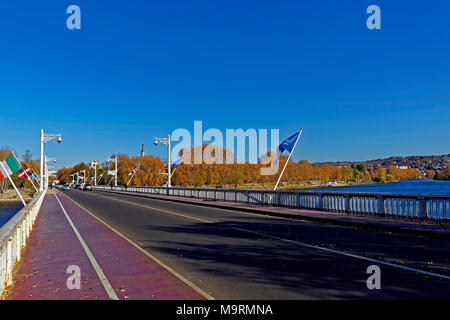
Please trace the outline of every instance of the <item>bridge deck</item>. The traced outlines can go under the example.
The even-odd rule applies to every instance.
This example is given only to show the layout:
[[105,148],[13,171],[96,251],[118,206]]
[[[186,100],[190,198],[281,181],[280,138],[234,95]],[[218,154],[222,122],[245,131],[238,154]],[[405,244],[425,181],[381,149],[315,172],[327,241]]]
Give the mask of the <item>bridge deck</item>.
[[420,223],[413,221],[391,217],[382,217],[378,216],[350,214],[335,212],[272,206],[238,202],[202,199],[189,197],[164,195],[126,191],[106,190],[106,192],[125,194],[158,199],[164,199],[177,202],[189,203],[194,204],[225,209],[238,210],[276,216],[288,217],[312,221],[328,223],[339,225],[360,227],[365,228],[394,232],[411,235],[418,235],[440,239],[450,240],[450,229],[448,223],[434,224],[424,221]]
[[[132,244],[103,224],[67,197],[60,193],[47,195],[44,201],[34,228],[23,254],[23,258],[18,267],[15,276],[15,282],[7,298],[12,299],[167,299],[204,299],[204,296],[141,251]],[[66,272],[68,267],[73,265],[78,266],[81,272],[80,280],[81,285],[80,289],[68,289],[67,280],[73,274]]]

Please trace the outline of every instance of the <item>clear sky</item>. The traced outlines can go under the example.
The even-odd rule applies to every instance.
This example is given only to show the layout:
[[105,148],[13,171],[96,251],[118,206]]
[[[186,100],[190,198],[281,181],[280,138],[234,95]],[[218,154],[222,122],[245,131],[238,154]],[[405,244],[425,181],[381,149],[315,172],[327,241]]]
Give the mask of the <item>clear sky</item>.
[[[143,142],[147,153],[165,157],[165,147],[152,145],[154,136],[163,136],[178,128],[193,130],[193,120],[202,120],[204,128],[269,128],[279,128],[282,139],[304,127],[304,135],[294,155],[294,160],[307,159],[311,161],[362,160],[397,155],[450,153],[450,2],[446,0],[417,1],[343,0],[338,1],[190,0],[154,1],[17,0],[0,2],[0,145],[13,147],[19,154],[30,148],[35,158],[39,156],[39,132],[42,127],[49,133],[63,133],[63,144],[46,143],[47,154],[58,159],[57,167],[72,165],[80,161],[104,160],[112,153],[138,154]],[[66,26],[66,9],[71,3],[81,7],[81,30],[68,30]],[[381,8],[381,30],[368,30],[366,8],[375,3]]]

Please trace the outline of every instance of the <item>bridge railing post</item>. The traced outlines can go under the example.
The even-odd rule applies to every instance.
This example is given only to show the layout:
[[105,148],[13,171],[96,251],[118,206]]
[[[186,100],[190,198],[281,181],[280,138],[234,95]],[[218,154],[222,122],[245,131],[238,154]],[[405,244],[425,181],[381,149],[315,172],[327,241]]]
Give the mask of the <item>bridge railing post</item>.
[[378,195],[378,209],[379,209],[378,213],[384,216],[386,214],[385,197],[381,195]]
[[419,200],[419,218],[422,219],[426,219],[428,218],[427,207],[427,201],[424,197],[420,197]]
[[324,206],[323,199],[323,194],[319,193],[318,196],[318,208],[319,210],[323,210]]
[[351,207],[350,196],[349,194],[345,194],[344,197],[344,211],[347,213],[351,213]]

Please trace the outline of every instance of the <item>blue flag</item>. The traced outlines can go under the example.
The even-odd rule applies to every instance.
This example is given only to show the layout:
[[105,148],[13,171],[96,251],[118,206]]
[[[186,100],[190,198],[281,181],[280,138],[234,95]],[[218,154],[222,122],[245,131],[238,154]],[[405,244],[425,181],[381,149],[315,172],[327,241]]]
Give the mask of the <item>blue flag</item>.
[[181,158],[177,160],[172,163],[172,165],[174,168],[178,168],[176,167],[182,162],[182,158]]
[[291,152],[300,133],[300,131],[292,135],[286,139],[278,146],[277,151],[277,155],[276,162],[278,162],[278,160],[281,154],[286,150],[287,150],[290,152]]

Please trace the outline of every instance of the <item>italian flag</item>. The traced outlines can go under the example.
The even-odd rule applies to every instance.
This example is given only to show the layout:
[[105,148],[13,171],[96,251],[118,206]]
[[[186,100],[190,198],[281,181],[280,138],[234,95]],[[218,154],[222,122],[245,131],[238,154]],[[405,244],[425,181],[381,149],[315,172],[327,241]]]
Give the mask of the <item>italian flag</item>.
[[20,165],[12,154],[6,159],[7,160],[2,161],[2,165],[0,165],[0,181],[17,172],[21,169]]

